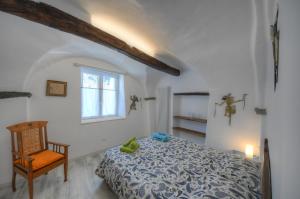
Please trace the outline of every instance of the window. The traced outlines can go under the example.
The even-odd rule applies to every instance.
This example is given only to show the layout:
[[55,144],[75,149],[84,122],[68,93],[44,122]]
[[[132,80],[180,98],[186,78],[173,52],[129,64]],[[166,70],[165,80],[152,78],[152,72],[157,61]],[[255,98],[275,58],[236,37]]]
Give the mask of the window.
[[83,67],[81,69],[81,119],[83,123],[90,122],[106,120],[125,118],[125,110],[124,87],[124,79],[123,75],[116,73],[109,72],[98,69]]

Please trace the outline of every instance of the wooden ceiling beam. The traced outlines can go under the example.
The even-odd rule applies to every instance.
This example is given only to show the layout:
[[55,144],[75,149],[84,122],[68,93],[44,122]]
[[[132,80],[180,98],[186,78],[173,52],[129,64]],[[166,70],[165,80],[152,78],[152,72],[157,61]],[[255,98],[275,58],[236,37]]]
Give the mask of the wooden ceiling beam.
[[169,74],[175,76],[180,76],[180,70],[170,66],[151,56],[134,47],[132,47],[125,42],[101,30],[90,24],[67,13],[63,11],[44,3],[39,3],[29,0],[0,0],[0,10],[7,13],[38,23],[81,37],[116,50],[123,54],[155,69]]

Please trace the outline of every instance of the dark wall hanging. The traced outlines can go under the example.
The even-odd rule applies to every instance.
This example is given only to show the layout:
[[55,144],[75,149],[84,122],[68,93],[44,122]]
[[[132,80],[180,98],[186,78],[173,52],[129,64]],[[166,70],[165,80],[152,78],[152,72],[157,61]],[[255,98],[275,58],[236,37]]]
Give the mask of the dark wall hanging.
[[31,97],[32,95],[31,93],[27,92],[17,92],[11,91],[13,92],[7,91],[0,91],[0,99],[10,98],[23,97]]
[[152,100],[156,100],[156,97],[145,97],[144,100],[147,101]]
[[137,110],[136,103],[141,102],[141,98],[139,99],[136,95],[132,95],[131,97],[130,95],[130,102],[131,100],[130,104],[130,108],[128,114],[129,116],[129,113],[133,110]]
[[280,32],[278,28],[278,21],[279,9],[277,6],[277,9],[275,21],[273,25],[271,25],[271,35],[273,51],[274,70],[274,92],[276,89],[278,81],[279,63],[279,42]]

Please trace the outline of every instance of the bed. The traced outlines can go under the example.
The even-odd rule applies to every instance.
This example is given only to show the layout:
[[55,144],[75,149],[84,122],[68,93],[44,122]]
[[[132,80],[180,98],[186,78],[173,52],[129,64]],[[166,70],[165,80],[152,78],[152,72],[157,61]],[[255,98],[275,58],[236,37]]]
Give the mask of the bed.
[[117,194],[120,199],[143,198],[147,199],[158,198],[178,198],[182,199],[203,198],[213,199],[226,198],[242,198],[249,199],[262,197],[260,181],[261,175],[260,163],[253,161],[246,160],[239,155],[230,151],[222,151],[196,144],[181,138],[172,137],[170,141],[165,143],[154,140],[150,138],[139,139],[140,149],[133,154],[127,154],[120,152],[119,147],[115,147],[107,150],[102,161],[96,170],[97,175],[105,180],[112,190]]

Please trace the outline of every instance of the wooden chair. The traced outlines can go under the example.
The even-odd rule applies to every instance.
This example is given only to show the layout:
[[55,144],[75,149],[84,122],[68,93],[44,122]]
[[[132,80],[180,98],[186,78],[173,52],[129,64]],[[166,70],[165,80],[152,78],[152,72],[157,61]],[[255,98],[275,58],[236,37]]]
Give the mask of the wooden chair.
[[68,149],[69,145],[62,144],[48,141],[47,136],[47,121],[34,121],[30,122],[26,122],[14,125],[7,127],[7,128],[11,133],[12,155],[13,174],[12,175],[12,188],[15,193],[16,189],[15,182],[17,173],[28,179],[29,197],[31,199],[33,199],[33,179],[41,175],[46,174],[51,170],[59,166],[60,165],[64,164],[64,181],[67,181],[68,157]]

